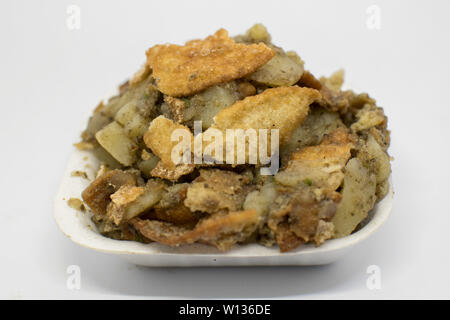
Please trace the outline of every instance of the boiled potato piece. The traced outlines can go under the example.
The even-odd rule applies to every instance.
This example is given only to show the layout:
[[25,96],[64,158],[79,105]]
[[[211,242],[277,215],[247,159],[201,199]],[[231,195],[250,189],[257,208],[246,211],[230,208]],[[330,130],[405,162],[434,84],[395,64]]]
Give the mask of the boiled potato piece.
[[151,172],[156,166],[160,160],[156,155],[152,154],[150,154],[149,158],[144,160],[140,161],[138,165],[139,170],[147,177],[151,177]]
[[121,187],[118,191],[111,195],[112,202],[110,204],[107,209],[107,215],[108,221],[111,221],[118,225],[131,219],[143,212],[149,209],[157,203],[159,202],[164,192],[165,184],[158,180],[149,180],[145,187],[139,187],[126,185]]
[[347,164],[345,168],[344,186],[343,187],[342,199],[338,206],[337,211],[332,221],[335,228],[335,237],[337,238],[349,235],[363,219],[367,217],[369,211],[373,208],[376,198],[375,194],[376,182],[375,175],[371,174],[368,169],[365,168],[357,158],[352,158]]
[[127,122],[131,121],[134,116],[136,113],[136,101],[133,100],[123,106],[117,113],[114,120],[123,126],[125,126]]
[[124,128],[130,138],[134,139],[138,139],[138,138],[143,136],[149,127],[150,121],[143,118],[140,114],[136,113],[125,125]]
[[136,185],[136,177],[131,173],[116,169],[106,172],[94,180],[82,193],[82,197],[84,201],[94,213],[96,215],[102,216],[106,213],[106,209],[111,201],[110,196],[116,192],[121,187],[125,185],[132,186]]
[[135,140],[139,137],[142,137],[146,131],[149,125],[150,121],[145,119],[142,115],[139,114],[137,110],[136,101],[131,101],[123,106],[117,113],[114,120],[124,127],[125,131],[129,137]]
[[112,122],[101,130],[96,133],[96,138],[100,145],[118,161],[122,164],[126,166],[131,166],[135,162],[136,156],[137,147],[134,142],[130,139],[123,128],[116,122]]
[[378,199],[382,199],[386,195],[389,186],[387,181],[389,177],[391,170],[390,161],[389,157],[386,152],[384,152],[382,148],[371,134],[369,134],[366,142],[361,149],[357,156],[360,160],[369,170],[375,174],[377,186],[376,189],[376,194]]
[[260,68],[249,77],[252,80],[265,85],[272,87],[285,86],[289,86],[293,85],[298,82],[302,75],[304,71],[303,65],[295,58],[291,58],[285,53],[282,50],[278,49],[276,55],[263,66]]
[[239,99],[238,89],[235,82],[231,82],[229,83],[209,88],[203,92],[195,95],[189,99],[185,101],[186,108],[183,117],[184,122],[202,121],[202,129],[205,130],[211,126],[214,122],[213,118],[223,109],[233,104]]

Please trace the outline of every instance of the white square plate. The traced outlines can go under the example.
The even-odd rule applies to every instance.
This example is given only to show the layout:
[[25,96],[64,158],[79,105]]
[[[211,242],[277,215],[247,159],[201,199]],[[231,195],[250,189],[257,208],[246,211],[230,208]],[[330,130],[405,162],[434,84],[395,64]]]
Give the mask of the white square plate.
[[389,180],[390,187],[388,193],[384,199],[378,203],[370,213],[368,223],[358,231],[351,235],[344,238],[329,240],[319,247],[310,244],[301,246],[296,250],[286,253],[280,253],[278,247],[269,248],[256,244],[236,246],[230,251],[223,253],[212,247],[199,244],[187,245],[174,248],[155,243],[145,244],[132,241],[124,241],[109,239],[98,233],[95,226],[90,219],[90,214],[77,211],[68,206],[67,201],[71,197],[80,199],[82,190],[90,183],[87,179],[79,177],[72,177],[71,173],[76,170],[81,170],[86,172],[90,178],[94,177],[98,162],[90,152],[74,150],[70,158],[54,203],[54,217],[61,231],[74,242],[82,246],[103,252],[115,254],[137,265],[150,266],[242,266],[309,265],[327,264],[337,260],[348,250],[375,232],[388,218],[392,208],[393,194],[392,181]]

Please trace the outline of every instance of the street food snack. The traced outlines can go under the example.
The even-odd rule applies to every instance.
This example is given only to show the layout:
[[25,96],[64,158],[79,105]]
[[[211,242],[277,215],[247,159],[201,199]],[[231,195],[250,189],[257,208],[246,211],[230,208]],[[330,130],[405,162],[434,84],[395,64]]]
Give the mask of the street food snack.
[[258,243],[265,246],[277,245],[282,252],[290,251],[310,242],[318,246],[330,239],[347,236],[361,227],[369,212],[388,192],[391,167],[388,152],[390,136],[384,112],[368,94],[342,89],[344,75],[342,69],[328,77],[317,78],[307,69],[297,53],[275,46],[264,26],[257,24],[242,35],[230,37],[224,28],[204,39],[188,41],[185,45],[161,44],[147,50],[145,63],[129,80],[120,86],[118,94],[96,107],[76,148],[92,152],[101,164],[97,175],[72,207],[87,209],[100,233],[114,239],[178,246],[199,243],[211,245],[223,251],[231,249],[235,244]]

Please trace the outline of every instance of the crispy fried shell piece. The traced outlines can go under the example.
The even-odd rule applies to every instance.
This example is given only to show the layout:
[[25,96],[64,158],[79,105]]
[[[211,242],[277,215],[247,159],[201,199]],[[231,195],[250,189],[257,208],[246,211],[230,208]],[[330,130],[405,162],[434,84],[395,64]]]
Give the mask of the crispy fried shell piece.
[[131,220],[132,225],[145,237],[153,241],[172,246],[178,246],[184,244],[191,244],[195,242],[200,242],[214,245],[220,250],[229,250],[236,242],[243,241],[256,229],[259,220],[259,216],[255,210],[247,210],[245,211],[232,212],[227,214],[222,213],[216,214],[199,222],[194,229],[190,229],[176,226],[170,223],[153,220],[142,220],[138,218]]
[[159,161],[155,168],[151,171],[151,176],[172,181],[176,181],[181,177],[190,173],[194,171],[196,165],[192,164],[180,164],[172,168],[168,168],[164,165],[162,161]]
[[339,128],[324,138],[320,145],[307,147],[303,148],[296,152],[293,152],[287,165],[283,170],[276,174],[275,179],[278,183],[286,186],[295,187],[301,185],[306,185],[325,190],[332,191],[336,190],[342,182],[344,177],[343,169],[351,155],[351,150],[354,146],[356,138],[344,128]]
[[172,156],[172,151],[177,145],[181,146],[178,141],[172,141],[172,135],[176,129],[182,134],[185,134],[188,141],[184,149],[180,150],[180,157],[187,149],[192,150],[193,135],[188,127],[176,123],[171,120],[166,118],[163,116],[159,116],[153,120],[144,136],[144,141],[147,147],[151,149],[153,153],[159,157],[164,167],[168,169],[174,169],[178,163],[174,163]]
[[156,79],[158,88],[163,93],[173,97],[188,96],[203,90],[211,86],[240,78],[252,73],[267,62],[274,56],[275,52],[263,43],[249,45],[235,42],[228,35],[226,30],[220,29],[213,35],[203,40],[193,40],[188,42],[183,46],[168,44],[154,46],[147,51],[147,63],[151,68]]
[[119,188],[111,197],[112,202],[108,206],[106,215],[107,217],[107,221],[113,222],[115,225],[119,225],[146,211],[152,207],[160,200],[163,195],[165,184],[159,180],[149,180],[145,187],[140,187],[125,185]]
[[82,193],[83,200],[96,215],[102,215],[106,213],[106,209],[111,200],[110,196],[117,191],[123,186],[134,186],[136,183],[136,176],[128,172],[116,169],[116,170],[107,171],[92,182]]
[[241,209],[247,194],[252,190],[251,182],[248,176],[242,175],[229,171],[214,169],[201,169],[199,177],[195,179],[193,183],[188,187],[186,196],[185,205],[193,211],[200,211],[209,213],[213,213],[224,210],[236,211]]
[[250,96],[224,109],[216,115],[213,127],[224,131],[227,129],[279,129],[280,144],[288,140],[292,132],[306,117],[309,109],[309,105],[320,98],[320,93],[316,90],[308,88],[301,88],[296,86],[267,89],[262,93],[254,96]]
[[189,185],[188,183],[182,183],[180,184],[175,184],[171,186],[166,188],[166,192],[163,196],[159,202],[155,207],[155,213],[156,219],[172,223],[176,225],[190,226],[194,226],[198,221],[201,216],[195,212],[193,212],[183,204],[186,197],[187,189]]

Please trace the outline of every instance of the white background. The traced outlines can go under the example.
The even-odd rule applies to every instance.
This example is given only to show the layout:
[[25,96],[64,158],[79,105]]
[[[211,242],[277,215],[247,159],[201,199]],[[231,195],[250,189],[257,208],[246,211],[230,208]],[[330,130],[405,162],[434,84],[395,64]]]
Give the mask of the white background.
[[[207,1],[25,1],[2,1],[0,5],[0,169],[0,298],[12,299],[35,298],[373,298],[449,298],[450,272],[449,242],[450,202],[449,138],[450,50],[449,42],[450,20],[450,1]],[[79,247],[63,236],[53,220],[52,202],[72,146],[85,126],[88,116],[101,97],[133,73],[143,63],[145,50],[156,43],[167,42],[181,43],[188,39],[207,36],[223,26],[233,35],[244,31],[255,22],[263,22],[271,32],[274,42],[284,48],[297,50],[313,74],[326,75],[339,68],[345,68],[348,82],[371,94],[386,111],[392,132],[393,178],[396,194],[391,218],[378,232],[340,261],[327,266],[277,268],[142,268],[124,262],[118,258]],[[78,265],[81,269],[81,290],[68,290],[66,286],[68,265]],[[368,290],[366,268],[374,264],[381,268],[381,290]],[[68,30],[66,9],[71,3],[81,8],[80,30]],[[367,7],[377,4],[381,10],[381,29],[375,30],[367,28]]]

